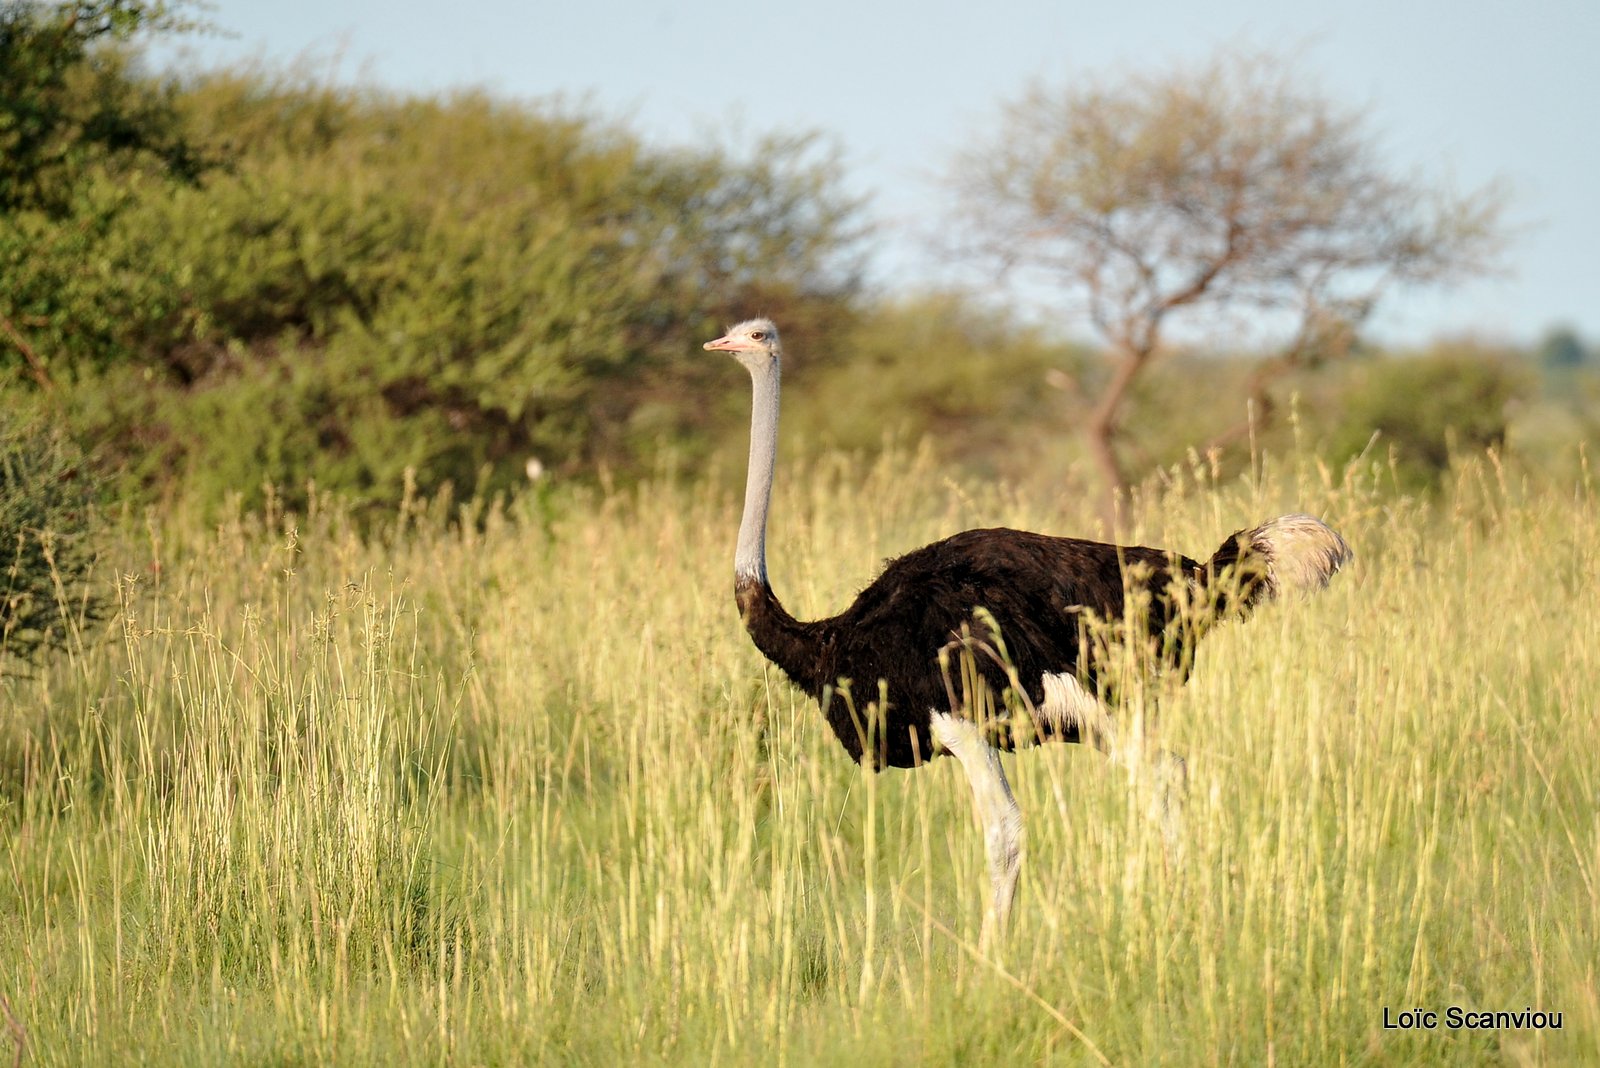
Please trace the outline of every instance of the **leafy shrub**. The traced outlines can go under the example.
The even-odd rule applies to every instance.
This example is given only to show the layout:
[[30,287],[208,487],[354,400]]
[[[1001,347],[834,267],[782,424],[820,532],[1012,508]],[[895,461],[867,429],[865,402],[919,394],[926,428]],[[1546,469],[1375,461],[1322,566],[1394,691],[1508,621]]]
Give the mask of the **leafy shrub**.
[[91,591],[89,576],[96,557],[92,544],[93,479],[78,450],[58,431],[35,422],[24,422],[0,408],[0,668],[9,660],[34,661],[49,650],[65,648],[86,625],[102,617],[105,603]]
[[152,170],[188,180],[197,176],[205,164],[179,128],[169,85],[129,75],[127,43],[142,34],[184,29],[188,25],[159,0],[74,0],[52,3],[18,0],[0,6],[0,136],[0,217],[29,210],[60,218],[74,213],[73,199],[85,178],[110,166],[127,175]]
[[1402,489],[1421,490],[1436,485],[1455,454],[1502,446],[1507,436],[1510,403],[1527,390],[1527,375],[1504,359],[1481,352],[1438,351],[1425,355],[1370,360],[1355,366],[1342,392],[1335,426],[1328,435],[1325,454],[1332,461],[1343,462],[1373,445],[1380,453],[1391,452],[1397,481]]
[[716,414],[690,386],[707,363],[698,347],[720,318],[761,308],[798,325],[846,320],[856,286],[850,201],[838,192],[836,168],[807,138],[768,141],[743,159],[715,150],[652,149],[625,129],[590,117],[469,94],[433,99],[403,98],[260,74],[216,74],[190,83],[176,99],[194,142],[229,162],[196,182],[89,183],[77,226],[40,221],[13,247],[0,239],[0,289],[37,296],[16,309],[40,348],[73,368],[73,414],[83,435],[106,444],[147,492],[182,487],[212,502],[274,484],[295,500],[308,481],[377,501],[397,500],[412,471],[416,488],[510,486],[533,455],[557,471],[627,463],[700,434]]

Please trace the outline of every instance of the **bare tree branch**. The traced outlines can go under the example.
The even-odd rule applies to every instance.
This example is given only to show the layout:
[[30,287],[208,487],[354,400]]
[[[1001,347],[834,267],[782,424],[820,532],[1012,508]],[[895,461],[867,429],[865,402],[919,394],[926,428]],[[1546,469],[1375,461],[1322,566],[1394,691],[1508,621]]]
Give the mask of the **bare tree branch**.
[[1167,351],[1168,338],[1223,312],[1278,331],[1281,339],[1245,388],[1261,410],[1270,410],[1269,386],[1289,370],[1342,352],[1383,294],[1397,285],[1445,285],[1485,271],[1499,250],[1500,202],[1491,190],[1459,199],[1387,171],[1363,130],[1364,118],[1299,85],[1292,65],[1271,56],[1228,52],[1197,68],[1057,91],[1037,87],[1006,108],[994,138],[958,160],[953,175],[969,258],[1037,275],[1059,289],[1065,311],[1083,317],[1106,342],[1113,365],[1083,428],[1089,451],[1112,493],[1127,487],[1127,474],[1117,448],[1124,402],[1136,380]]
[[0,314],[0,329],[22,354],[27,364],[30,375],[41,388],[47,391],[53,390],[54,384],[47,371],[43,362],[26,338],[6,315]]

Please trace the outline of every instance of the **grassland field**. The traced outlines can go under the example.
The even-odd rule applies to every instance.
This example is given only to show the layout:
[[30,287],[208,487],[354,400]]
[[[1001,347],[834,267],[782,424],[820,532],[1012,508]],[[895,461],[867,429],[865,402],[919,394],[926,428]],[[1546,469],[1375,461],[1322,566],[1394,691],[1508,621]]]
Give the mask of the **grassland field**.
[[[977,952],[986,880],[968,789],[954,761],[868,776],[844,757],[813,706],[764,662],[739,627],[729,573],[738,499],[721,481],[663,480],[476,510],[464,523],[426,502],[366,531],[335,501],[205,523],[180,510],[132,523],[98,579],[120,607],[111,623],[31,673],[0,680],[0,1064],[55,1065],[1275,1065],[1600,1064],[1600,714],[1600,516],[1593,479],[1531,483],[1487,458],[1463,461],[1439,497],[1421,501],[1386,490],[1383,471],[1288,456],[1235,481],[1180,471],[1133,503],[1126,539],[1206,555],[1227,533],[1284,511],[1314,511],[1345,533],[1357,557],[1321,596],[1274,604],[1208,637],[1189,685],[1135,703],[1159,715],[1162,743],[1189,761],[1184,850],[1174,863],[1120,771],[1088,747],[1048,746],[1005,758],[1027,821],[1027,856],[1011,935],[989,955]],[[780,470],[770,545],[774,589],[802,619],[836,612],[887,557],[968,526],[1012,525],[1058,533],[1103,535],[1090,502],[1049,484],[1013,488],[948,479],[925,453],[867,462],[842,457]],[[1561,1029],[1447,1027],[1450,1009],[1560,1013]],[[1415,1009],[1440,1013],[1436,1028],[1384,1026]]]

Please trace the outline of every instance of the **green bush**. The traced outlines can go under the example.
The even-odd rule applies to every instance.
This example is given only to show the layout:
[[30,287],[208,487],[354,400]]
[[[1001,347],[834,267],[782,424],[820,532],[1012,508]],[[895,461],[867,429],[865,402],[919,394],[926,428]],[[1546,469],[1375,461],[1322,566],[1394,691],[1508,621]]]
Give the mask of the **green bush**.
[[1428,354],[1369,360],[1354,366],[1340,394],[1337,412],[1324,414],[1337,419],[1326,438],[1324,456],[1340,463],[1371,448],[1390,456],[1397,481],[1401,489],[1420,490],[1436,486],[1456,455],[1500,447],[1506,440],[1512,401],[1528,391],[1528,374],[1502,357],[1478,351],[1436,351]]
[[0,218],[30,210],[61,219],[75,214],[74,198],[85,180],[110,168],[126,175],[152,171],[192,180],[206,165],[180,128],[169,84],[130,75],[127,43],[141,35],[187,28],[163,0],[75,0],[55,3],[15,0],[0,6],[0,160]]
[[848,322],[856,281],[852,203],[839,192],[835,165],[807,138],[769,141],[748,154],[649,148],[627,129],[592,118],[470,94],[438,99],[401,98],[256,73],[215,75],[188,84],[176,98],[188,137],[227,164],[196,181],[88,182],[71,225],[39,216],[0,245],[0,285],[60,381],[70,380],[72,418],[149,493],[181,489],[213,502],[273,484],[296,501],[309,481],[376,501],[396,501],[409,480],[425,494],[444,486],[505,487],[519,479],[530,456],[561,472],[640,462],[663,445],[697,440],[718,412],[695,387],[707,362],[697,346],[722,319],[761,308],[803,329]]
[[0,672],[15,661],[32,662],[50,650],[66,648],[104,614],[104,601],[92,592],[88,579],[95,560],[92,536],[94,480],[77,449],[59,432],[36,421],[25,422],[0,408]]
[[47,3],[25,1],[0,5],[0,327],[6,359],[25,358],[30,379],[49,390],[54,380],[109,362],[136,348],[151,326],[169,319],[182,297],[163,261],[126,261],[108,245],[122,212],[152,189],[195,182],[211,163],[189,137],[176,106],[176,85],[137,74],[131,42],[141,36],[185,28],[162,0],[87,0]]

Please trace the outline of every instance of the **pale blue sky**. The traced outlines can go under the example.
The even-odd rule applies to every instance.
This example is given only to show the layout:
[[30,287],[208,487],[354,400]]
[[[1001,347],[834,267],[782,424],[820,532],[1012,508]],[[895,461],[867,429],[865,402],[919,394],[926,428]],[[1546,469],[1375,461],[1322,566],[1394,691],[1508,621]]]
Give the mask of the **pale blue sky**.
[[450,5],[396,0],[214,0],[209,18],[232,38],[190,39],[185,46],[201,64],[337,56],[342,78],[416,93],[477,86],[508,97],[584,99],[652,139],[679,142],[715,137],[737,145],[774,130],[816,129],[839,143],[852,188],[871,195],[871,214],[885,227],[876,249],[876,279],[888,291],[925,286],[940,270],[916,235],[936,225],[945,201],[934,180],[957,147],[983,136],[999,105],[1037,78],[1057,85],[1071,78],[1200,59],[1221,44],[1285,49],[1329,95],[1366,111],[1396,168],[1415,168],[1463,190],[1500,179],[1511,190],[1515,237],[1506,257],[1507,274],[1446,295],[1392,299],[1376,325],[1383,335],[1402,341],[1461,331],[1529,341],[1560,321],[1600,342],[1600,109],[1600,0],[1135,0],[1094,4],[1045,0],[793,0],[785,4],[715,0],[601,0],[555,3],[479,0]]

